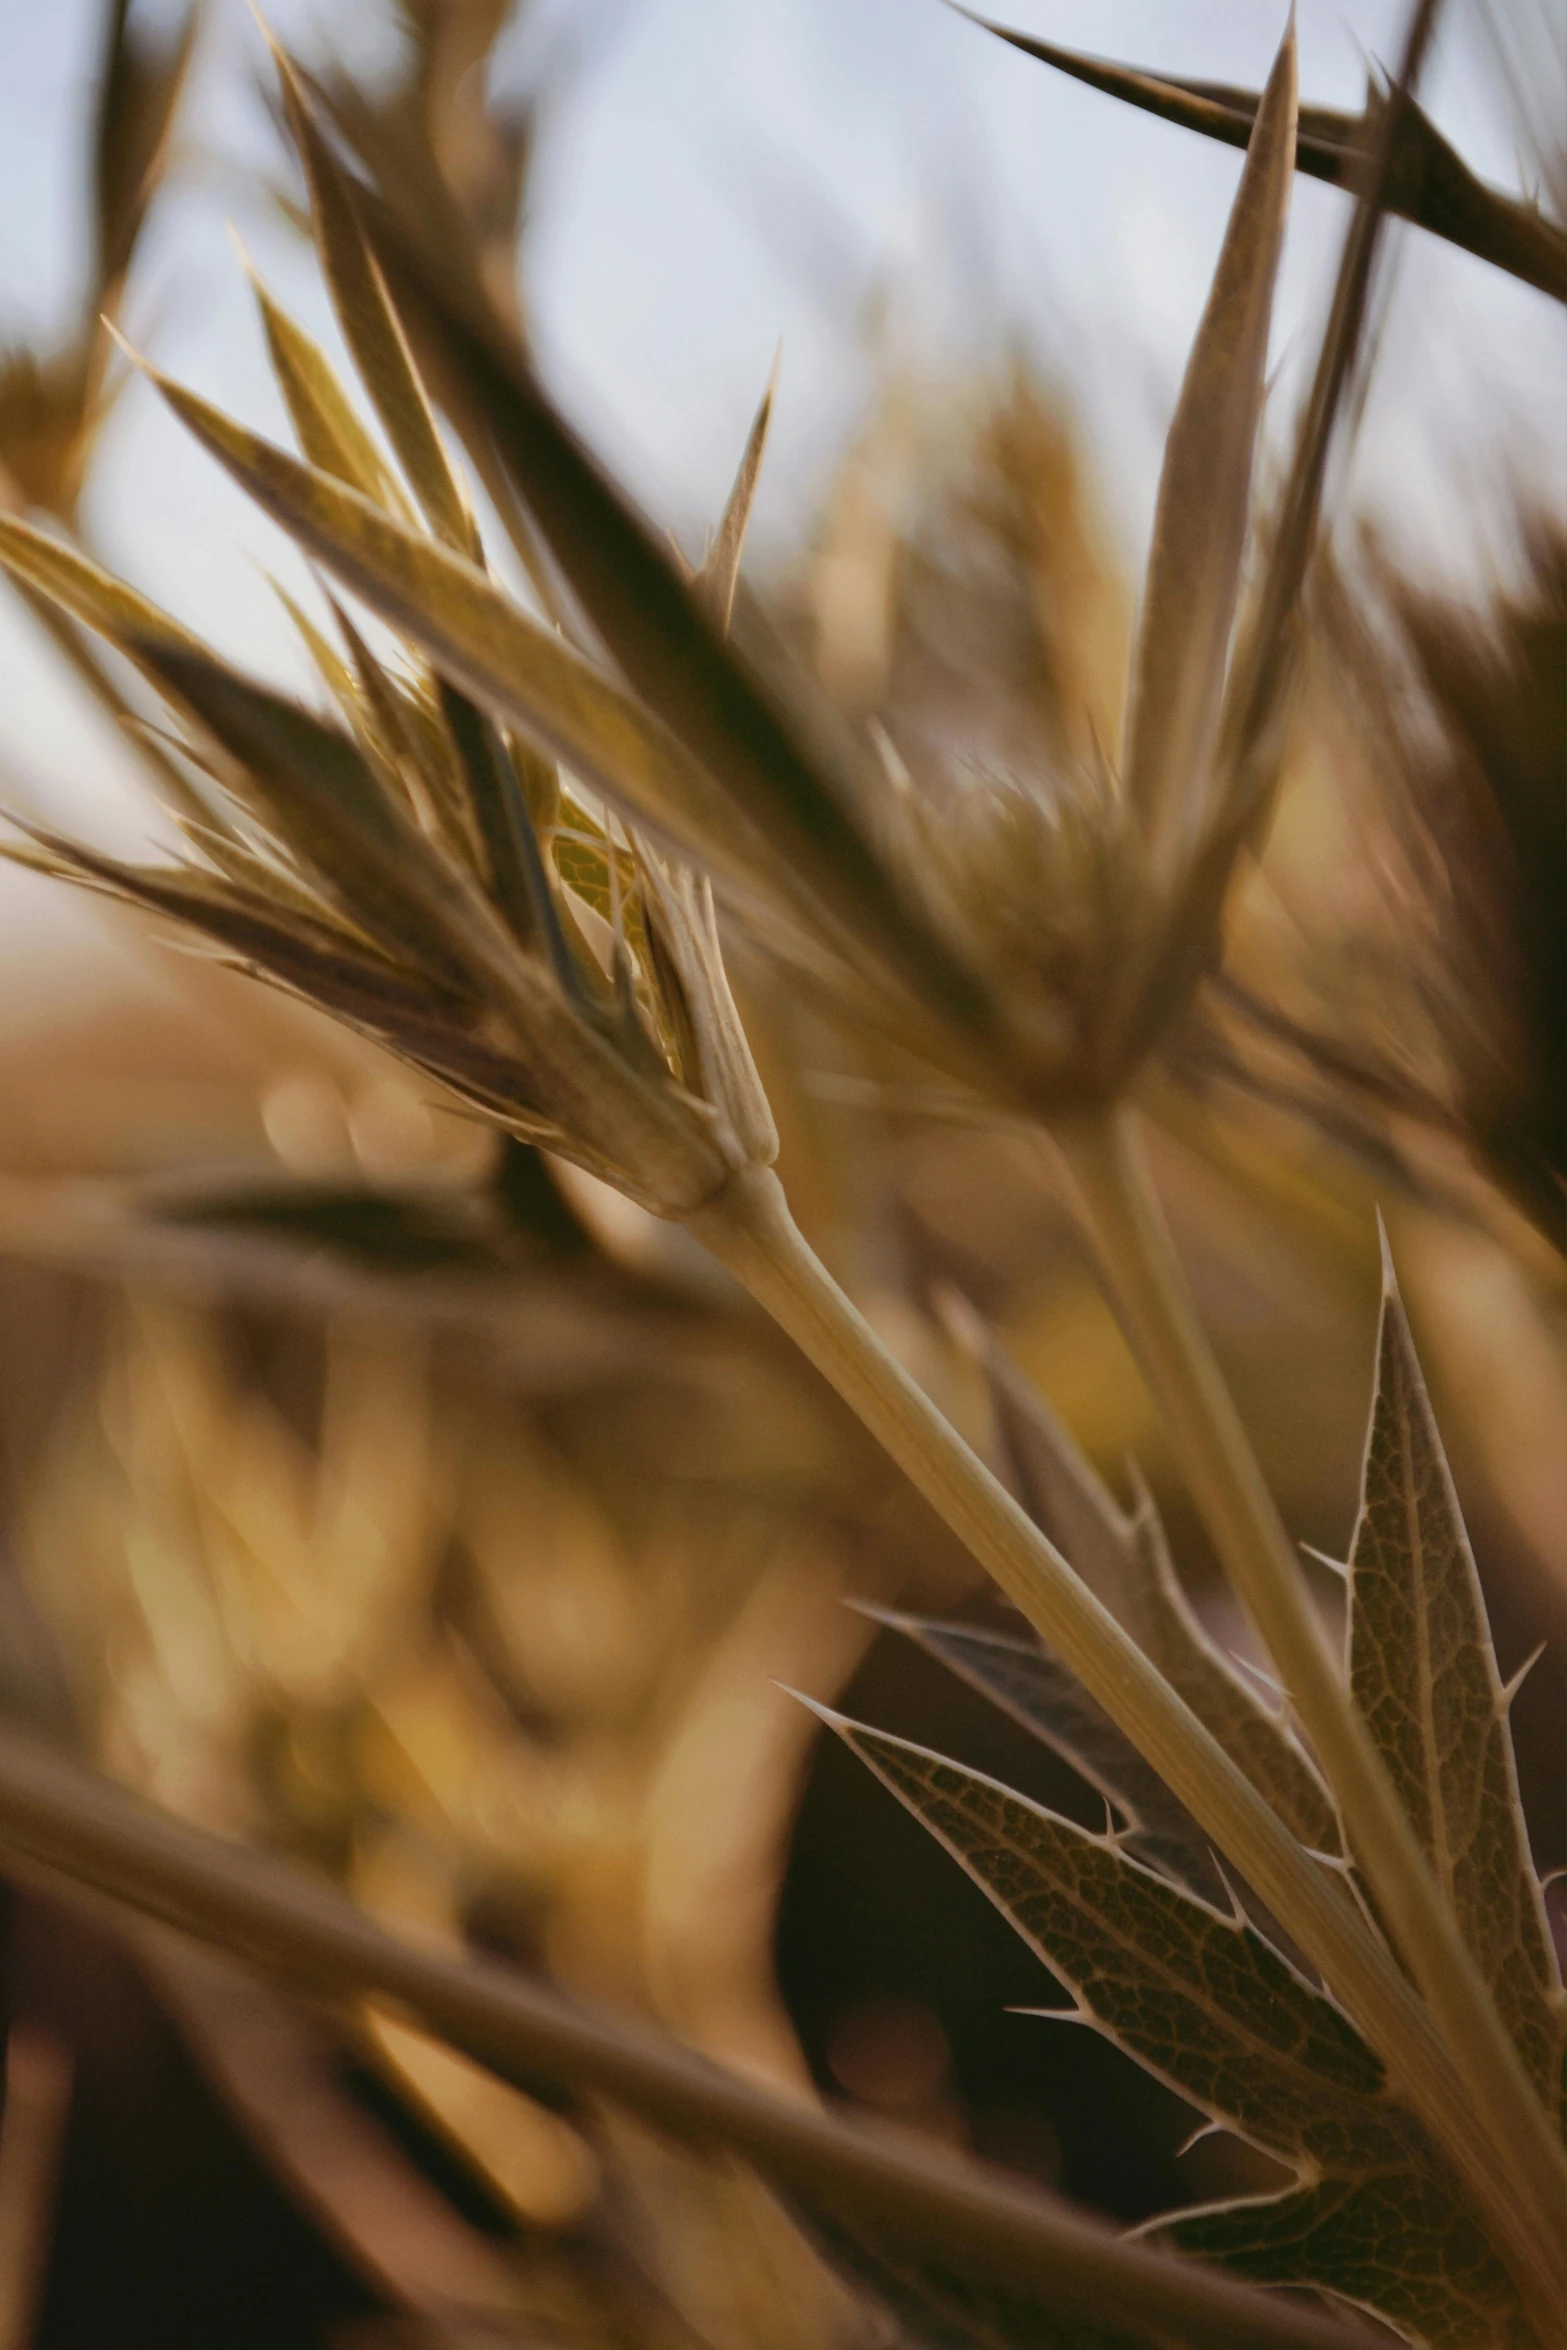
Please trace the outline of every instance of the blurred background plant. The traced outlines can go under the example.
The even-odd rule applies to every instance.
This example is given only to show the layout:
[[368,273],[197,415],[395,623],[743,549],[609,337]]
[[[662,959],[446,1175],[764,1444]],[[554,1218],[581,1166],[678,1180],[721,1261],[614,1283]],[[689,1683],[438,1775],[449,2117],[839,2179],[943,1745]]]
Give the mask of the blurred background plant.
[[[303,1855],[408,1934],[502,1951],[786,2087],[817,2085],[1128,2218],[1261,2184],[1267,2168],[1228,2140],[1176,2157],[1191,2115],[1112,2049],[1005,2013],[1041,1997],[1041,1970],[776,1682],[803,1685],[1096,1823],[1080,1782],[843,1599],[1006,1621],[974,1567],[807,1368],[685,1241],[575,1169],[458,1116],[376,1047],[203,961],[8,1038],[3,1153],[4,1684],[11,1708],[190,1820]],[[1559,1628],[1564,1537],[1562,1283],[1563,517],[1532,491],[1495,523],[1517,542],[1494,586],[1428,587],[1370,533],[1319,567],[1274,825],[1231,913],[1224,963],[1172,1038],[1156,1085],[1158,1175],[1203,1307],[1291,1529],[1335,1557],[1346,1548],[1377,1292],[1372,1207],[1390,1221],[1479,1553],[1504,1674]],[[11,1897],[8,2078],[43,2082],[33,2166],[0,2142],[0,2185],[37,2243],[36,2340],[88,2344],[126,2307],[151,2340],[464,2339],[802,2344],[878,2337],[770,2200],[728,2165],[674,2154],[638,2128],[512,2090],[384,2013],[335,2026],[176,1946],[20,1893]],[[958,387],[925,374],[871,325],[877,391],[808,522],[749,565],[735,613],[743,641],[808,666],[841,720],[878,740],[918,792],[943,773],[1060,774],[1115,738],[1133,597],[1102,485],[1116,461],[1027,346],[982,357]],[[991,1440],[983,1386],[923,1311],[939,1282],[961,1289],[1111,1477],[1134,1451],[1160,1500],[1185,1579],[1222,1643],[1246,1640],[1081,1250],[1015,1130],[956,1121],[903,1055],[791,984],[736,937],[734,971],[799,1223],[893,1348],[976,1440]],[[96,160],[97,257],[77,324],[50,355],[15,349],[0,380],[0,475],[10,507],[81,532],[83,481],[117,381],[106,340],[165,161],[193,26],[149,34],[121,7],[108,15]],[[483,69],[507,9],[430,0],[405,10],[395,65],[366,80],[329,66],[320,85],[346,141],[434,232],[453,222],[513,323],[535,110],[490,103]],[[40,600],[31,608],[177,812],[191,797],[137,679]],[[1519,1695],[1513,1728],[1540,1863],[1562,1859],[1559,1643]],[[1544,75],[1528,32],[1497,16],[1501,82],[1534,102]],[[1561,218],[1551,112],[1535,105],[1535,178]]]

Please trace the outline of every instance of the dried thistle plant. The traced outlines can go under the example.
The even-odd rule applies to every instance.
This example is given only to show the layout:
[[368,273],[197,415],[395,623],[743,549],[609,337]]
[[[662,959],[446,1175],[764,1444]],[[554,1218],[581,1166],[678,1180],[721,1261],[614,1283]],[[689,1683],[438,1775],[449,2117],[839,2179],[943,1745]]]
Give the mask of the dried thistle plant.
[[[1051,791],[955,795],[941,825],[785,711],[723,638],[756,454],[747,454],[711,572],[696,594],[557,416],[470,248],[433,244],[394,199],[348,176],[288,69],[284,89],[340,322],[402,474],[394,479],[316,355],[274,310],[268,338],[307,462],[291,459],[170,384],[160,388],[197,437],[405,647],[396,667],[374,659],[348,621],[317,661],[348,723],[333,727],[239,677],[129,591],[26,525],[0,532],[6,565],[125,649],[193,723],[191,860],[150,874],[53,841],[30,853],[203,931],[253,968],[373,1033],[483,1113],[690,1226],[828,1375],[1316,1972],[1320,1985],[1108,1844],[1029,1827],[1034,1864],[1138,1904],[1141,1958],[1183,1936],[1204,2032],[1226,2035],[1237,2004],[1288,2013],[1291,2063],[1310,2047],[1309,2119],[1281,2150],[1313,2186],[1334,2132],[1389,2132],[1332,2177],[1397,2179],[1466,2236],[1467,2341],[1549,2339],[1561,2305],[1564,2183],[1554,2058],[1562,1995],[1536,1935],[1490,1654],[1477,1617],[1453,1635],[1487,1722],[1479,1777],[1518,1859],[1504,1891],[1517,1932],[1500,1948],[1488,1899],[1465,1892],[1365,1670],[1334,1658],[1191,1305],[1140,1160],[1126,1096],[1218,951],[1229,880],[1272,795],[1296,614],[1336,411],[1359,338],[1401,113],[1435,16],[1419,8],[1347,247],[1332,319],[1255,603],[1238,625],[1272,294],[1297,143],[1292,39],[1255,110],[1238,196],[1167,449],[1121,762]],[[1222,1559],[1261,1632],[1301,1732],[1252,1707],[1148,1578],[1134,1610],[1013,1502],[877,1340],[799,1238],[771,1172],[772,1124],[724,981],[713,906],[695,866],[776,951],[922,1061],[1047,1131]],[[177,1841],[147,1881],[147,1840],[122,1811],[97,1833],[79,1792],[18,1762],[1,1794],[10,1842],[233,1946],[255,1936],[284,1971],[391,1989],[472,2054],[515,2070],[553,2036],[556,2069],[628,2095],[645,2116],[715,2130],[799,2194],[831,2236],[850,2235],[888,2294],[973,2341],[1143,2338],[1318,2339],[1317,2321],[1182,2263],[1102,2255],[1086,2236],[967,2173],[913,2161],[691,2074],[668,2052],[591,2053],[592,2031],[361,1938],[334,1912]],[[480,441],[558,569],[608,660],[585,660],[496,584],[411,354],[419,350],[460,433]],[[1197,2222],[1241,2265],[1370,2300],[1421,2339],[1431,2278],[1327,2269],[1319,2247],[1278,2256]],[[1411,1370],[1402,1379],[1398,1444],[1444,1487]],[[1435,1720],[1419,1638],[1400,1637],[1415,1718]],[[1209,2075],[1210,2109],[1257,2130],[1254,2108]],[[1465,1565],[1442,1583],[1441,1606],[1473,1600]],[[1089,1505],[1071,1539],[1105,1545]],[[1053,1910],[1051,1961],[1073,1972]],[[1390,1598],[1370,1638],[1392,1640]]]
[[[1098,1836],[946,1758],[824,1711],[824,1718],[971,1874],[1075,1998],[1067,2016],[1104,2034],[1195,2105],[1212,2129],[1235,2132],[1292,2174],[1279,2193],[1169,2215],[1150,2230],[1269,2282],[1317,2285],[1437,2350],[1533,2338],[1521,2303],[1436,2147],[1387,2098],[1387,2076],[1334,2003],[1279,1949],[1276,1923],[1243,1907],[1197,1827],[1114,1728],[1038,1645],[953,1623],[885,1617],[1066,1758],[1114,1807],[1115,1823]],[[1560,2103],[1567,2009],[1517,1788],[1507,1713],[1520,1676],[1504,1689],[1496,1667],[1477,1574],[1391,1266],[1385,1259],[1377,1374],[1347,1579],[1346,1677],[1545,2103]],[[1208,1639],[1185,1604],[1147,1491],[1124,1513],[994,1342],[965,1314],[959,1330],[985,1366],[1001,1450],[1021,1499],[1249,1766],[1306,1844],[1341,1851],[1332,1799],[1291,1730]]]
[[[142,873],[46,846],[79,876],[162,912],[180,913],[284,986],[330,1005],[515,1133],[555,1148],[666,1216],[699,1207],[735,1169],[771,1159],[772,1127],[725,989],[709,895],[562,789],[552,764],[507,742],[489,714],[423,666],[400,677],[381,664],[345,614],[338,651],[305,625],[306,642],[348,725],[334,729],[212,659],[179,625],[38,533],[13,527],[11,570],[113,639],[201,730],[188,752],[201,816],[184,820],[197,865]],[[277,378],[324,495],[367,497],[417,565],[473,567],[478,533],[377,269],[361,240],[336,163],[307,130],[316,220],[341,320],[427,528],[416,538],[409,494],[396,485],[321,354],[263,291],[258,295]],[[538,626],[513,615],[565,709],[576,708],[574,748],[637,726],[613,688]]]

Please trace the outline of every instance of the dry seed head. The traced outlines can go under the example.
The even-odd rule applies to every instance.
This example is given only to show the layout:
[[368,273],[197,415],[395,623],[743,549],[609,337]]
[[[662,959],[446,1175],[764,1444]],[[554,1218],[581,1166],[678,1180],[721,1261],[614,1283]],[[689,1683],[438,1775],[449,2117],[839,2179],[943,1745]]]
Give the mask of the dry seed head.
[[1214,278],[1168,438],[1132,673],[1120,775],[1093,764],[1056,778],[951,783],[939,798],[899,795],[898,826],[916,888],[1007,1010],[1016,1085],[1035,1112],[1119,1092],[1210,958],[1230,855],[1220,855],[1228,824],[1220,732],[1250,516],[1253,460],[1262,407],[1271,308],[1293,165],[1296,107],[1294,38],[1290,29],[1264,93]]
[[56,871],[194,925],[243,967],[351,1021],[502,1127],[573,1160],[659,1215],[680,1217],[702,1207],[737,1169],[770,1162],[777,1141],[725,981],[709,892],[638,841],[614,837],[583,792],[408,649],[397,668],[378,661],[344,614],[337,615],[347,659],[310,628],[306,644],[348,727],[330,725],[227,668],[175,623],[78,556],[23,524],[0,523],[0,557],[19,580],[127,651],[187,722],[181,747],[210,782],[198,820],[187,821],[188,861],[168,868],[132,868],[56,840],[40,844]]
[[1111,1085],[1119,1074],[1100,1017],[1117,960],[1131,955],[1137,928],[1154,923],[1158,909],[1143,881],[1140,843],[1112,777],[1086,768],[1063,780],[983,773],[947,775],[937,783],[901,793],[894,804],[899,851],[950,934],[960,939],[1010,1013],[1034,1102],[1063,1103]]

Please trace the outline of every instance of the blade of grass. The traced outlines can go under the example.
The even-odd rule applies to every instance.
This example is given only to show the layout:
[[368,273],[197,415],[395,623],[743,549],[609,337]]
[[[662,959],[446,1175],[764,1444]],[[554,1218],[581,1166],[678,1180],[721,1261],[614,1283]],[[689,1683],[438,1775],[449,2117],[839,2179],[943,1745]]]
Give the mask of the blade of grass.
[[207,1941],[301,1989],[345,2003],[372,1997],[401,2010],[502,2077],[530,2091],[543,2079],[571,2092],[608,2095],[673,2134],[730,2145],[776,2181],[930,2249],[983,2278],[1048,2291],[1064,2316],[1144,2328],[1161,2338],[1262,2350],[1343,2350],[1344,2329],[1311,2311],[1269,2299],[1221,2275],[1126,2242],[1106,2227],[978,2163],[879,2132],[762,2088],[631,2021],[578,2003],[493,1961],[414,1948],[386,1933],[330,1886],[295,1865],[182,1824],[6,1727],[0,1730],[0,1844],[16,1868],[66,1882]]

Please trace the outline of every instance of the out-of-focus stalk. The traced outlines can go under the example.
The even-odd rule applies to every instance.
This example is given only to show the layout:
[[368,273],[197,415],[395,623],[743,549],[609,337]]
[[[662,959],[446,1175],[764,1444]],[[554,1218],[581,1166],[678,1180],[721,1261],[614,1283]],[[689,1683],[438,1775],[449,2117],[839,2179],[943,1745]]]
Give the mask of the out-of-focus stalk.
[[779,2185],[1000,2284],[1045,2294],[1063,2316],[1146,2329],[1161,2340],[1253,2350],[1329,2350],[1346,2342],[1341,2324],[1191,2262],[1143,2247],[982,2165],[910,2139],[881,2134],[745,2080],[644,2026],[586,2006],[495,1962],[420,1948],[387,1933],[335,1889],[298,1866],[160,1815],[112,1784],[9,1731],[0,1729],[0,1850],[26,1874],[66,1882],[187,1931],[311,1994],[356,2004],[371,1996],[396,2006],[501,2076],[531,2087],[542,2076],[574,2092],[607,2095],[672,2133],[736,2148]]

